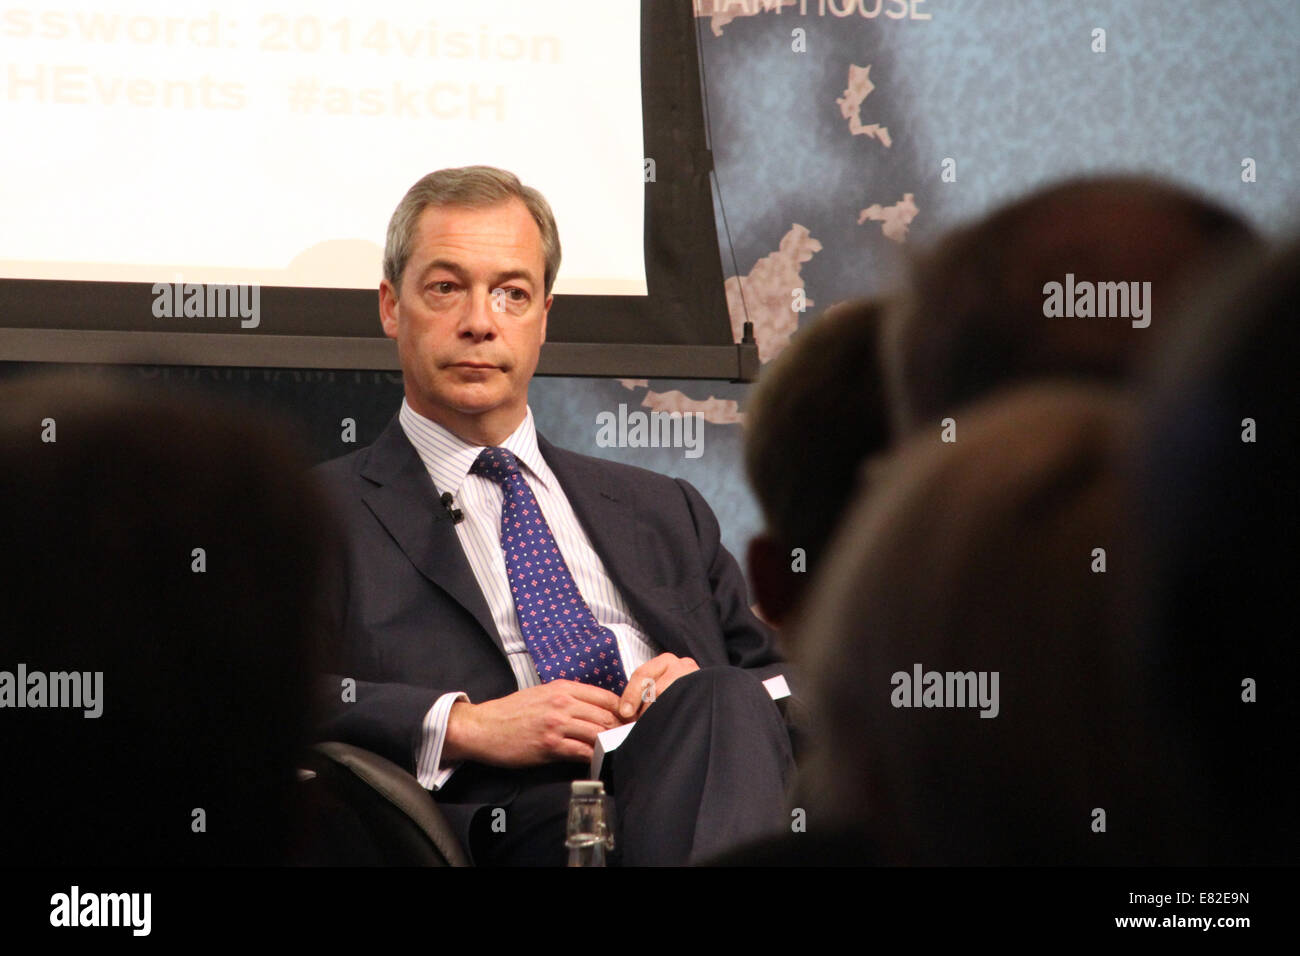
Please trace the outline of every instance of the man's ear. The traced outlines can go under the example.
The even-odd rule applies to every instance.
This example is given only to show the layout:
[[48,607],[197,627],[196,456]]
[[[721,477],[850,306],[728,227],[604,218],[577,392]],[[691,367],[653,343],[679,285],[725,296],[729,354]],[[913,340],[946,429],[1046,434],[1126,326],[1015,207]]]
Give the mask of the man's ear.
[[767,533],[762,533],[752,538],[748,546],[747,561],[755,598],[764,618],[774,626],[779,627],[788,622],[803,592],[803,575],[792,570],[790,557],[787,551]]
[[398,292],[388,280],[383,279],[379,288],[379,306],[381,323],[386,336],[393,339],[397,339],[399,326],[398,313]]
[[541,328],[540,341],[543,345],[546,339],[547,323],[549,312],[553,302],[553,295],[548,295],[545,300],[544,305],[541,322]]

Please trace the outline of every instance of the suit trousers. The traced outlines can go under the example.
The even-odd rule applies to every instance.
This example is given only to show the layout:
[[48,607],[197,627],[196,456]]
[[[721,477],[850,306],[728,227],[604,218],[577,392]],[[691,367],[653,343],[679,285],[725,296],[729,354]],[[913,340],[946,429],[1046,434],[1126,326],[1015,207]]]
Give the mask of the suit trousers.
[[[615,805],[613,864],[628,866],[689,865],[704,862],[747,843],[788,830],[786,798],[794,766],[788,730],[780,712],[758,679],[740,668],[708,667],[678,679],[649,707],[621,746],[606,758],[602,774]],[[588,777],[586,764],[567,763],[496,773],[518,775],[518,794],[504,807],[456,801],[458,771],[436,799],[477,865],[564,865],[568,857],[564,842],[571,780]]]

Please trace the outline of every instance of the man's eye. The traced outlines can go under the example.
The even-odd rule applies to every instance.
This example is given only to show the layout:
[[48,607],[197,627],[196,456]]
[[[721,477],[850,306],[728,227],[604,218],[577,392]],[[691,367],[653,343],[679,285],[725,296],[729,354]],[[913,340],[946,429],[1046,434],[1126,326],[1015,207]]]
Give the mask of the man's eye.
[[529,297],[528,293],[522,289],[515,287],[512,287],[501,290],[511,301],[518,303],[527,301]]
[[450,294],[455,288],[454,283],[444,280],[432,283],[428,287],[429,290],[440,295]]

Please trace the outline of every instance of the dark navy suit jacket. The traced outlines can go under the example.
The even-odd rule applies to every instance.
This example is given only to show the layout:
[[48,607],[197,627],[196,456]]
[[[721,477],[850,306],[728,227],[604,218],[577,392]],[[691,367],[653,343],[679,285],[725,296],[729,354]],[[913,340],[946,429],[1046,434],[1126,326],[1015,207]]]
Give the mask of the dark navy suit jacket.
[[[317,698],[323,710],[322,739],[339,739],[374,751],[413,771],[423,718],[438,696],[464,690],[473,703],[504,696],[519,690],[494,623],[447,512],[422,461],[395,416],[374,445],[318,466],[313,472],[333,500],[343,536],[327,574],[322,622],[326,672]],[[750,669],[760,680],[785,670],[776,654],[773,634],[749,609],[746,585],[737,562],[721,544],[718,521],[699,493],[687,482],[635,467],[581,455],[551,445],[538,434],[539,449],[561,485],[592,544],[637,621],[662,650],[693,659],[702,667],[728,665]],[[507,799],[511,773],[467,763],[454,775],[460,799],[481,798],[484,803]],[[356,680],[356,702],[343,702],[339,683],[344,676]],[[482,793],[473,789],[481,776]]]

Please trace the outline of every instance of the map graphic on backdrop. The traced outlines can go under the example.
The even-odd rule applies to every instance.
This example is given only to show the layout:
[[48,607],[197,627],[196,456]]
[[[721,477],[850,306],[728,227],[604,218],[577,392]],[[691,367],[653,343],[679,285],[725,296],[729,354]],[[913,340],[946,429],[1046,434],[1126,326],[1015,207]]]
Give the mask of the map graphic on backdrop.
[[[832,151],[883,173],[877,160],[894,146],[895,138],[886,123],[879,121],[883,101],[898,102],[886,84],[879,89],[871,74],[877,62],[871,55],[879,36],[865,34],[867,20],[834,22],[837,43],[826,45],[826,28],[810,38],[808,27],[816,20],[820,6],[797,0],[695,0],[695,16],[708,22],[709,30],[700,32],[706,91],[719,73],[729,86],[740,58],[754,55],[753,75],[779,76],[793,66],[809,84],[793,115],[810,114],[824,119],[818,125]],[[776,358],[817,303],[807,287],[802,267],[825,248],[807,224],[794,220],[776,239],[775,247],[751,261],[748,271],[724,280],[734,340],[740,341],[745,320],[752,321],[761,363]],[[903,244],[918,213],[915,178],[895,176],[891,167],[887,175],[869,178],[872,186],[855,198],[846,195],[841,214],[861,225],[878,222],[877,237],[858,237],[855,247],[881,240]],[[707,398],[692,397],[693,388],[658,391],[647,381],[624,379],[622,385],[629,389],[645,388],[641,405],[653,410],[702,413],[707,422],[721,425],[742,423],[744,415],[738,399],[708,394]],[[730,111],[754,107],[752,94],[747,101],[710,96],[710,124],[714,132],[715,164],[726,204],[732,178],[729,150],[719,147],[719,132],[742,124]],[[894,16],[907,5],[893,0]],[[810,192],[819,188],[815,178],[806,184]],[[828,91],[836,81],[842,86],[832,96]],[[836,129],[824,129],[838,117]],[[741,18],[754,18],[752,23],[735,22]]]

